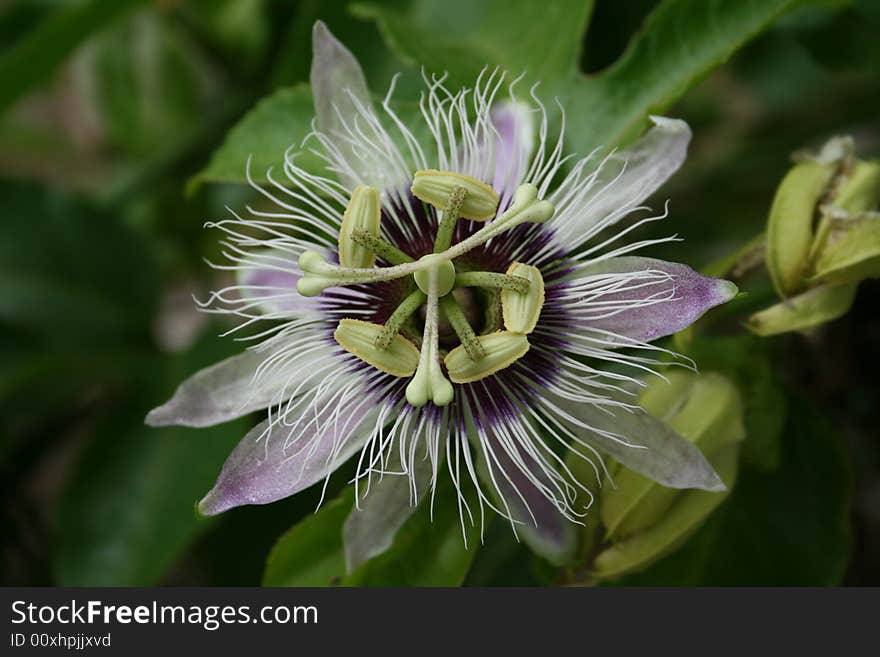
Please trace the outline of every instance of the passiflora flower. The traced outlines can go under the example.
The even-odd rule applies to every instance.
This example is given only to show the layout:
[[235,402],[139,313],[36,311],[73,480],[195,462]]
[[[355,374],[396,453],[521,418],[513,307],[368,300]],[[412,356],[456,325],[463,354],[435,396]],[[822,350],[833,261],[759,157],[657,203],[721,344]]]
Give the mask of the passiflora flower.
[[[703,277],[686,266],[630,255],[653,242],[625,243],[630,230],[661,217],[646,215],[641,203],[678,169],[685,157],[691,131],[684,122],[655,116],[652,128],[629,149],[604,157],[574,158],[563,153],[563,134],[551,139],[547,113],[532,89],[523,96],[501,72],[485,72],[471,89],[446,89],[443,78],[426,78],[418,126],[408,125],[392,104],[393,86],[379,108],[373,106],[360,65],[320,22],[315,27],[311,82],[317,116],[309,147],[327,163],[324,176],[298,166],[296,149],[289,150],[281,172],[269,171],[264,184],[251,183],[268,204],[209,225],[221,231],[228,261],[219,268],[236,270],[237,284],[215,292],[204,306],[242,318],[240,329],[262,324],[245,352],[195,374],[146,419],[151,424],[210,425],[266,408],[268,416],[237,445],[199,509],[210,516],[241,505],[274,502],[327,479],[336,468],[354,456],[359,493],[392,480],[407,503],[389,519],[387,498],[381,521],[393,535],[417,500],[434,488],[446,469],[457,491],[462,522],[477,522],[487,507],[510,519],[515,530],[550,559],[562,560],[571,550],[573,526],[586,512],[572,503],[584,487],[564,464],[565,451],[575,442],[599,474],[603,454],[668,487],[724,490],[724,485],[697,447],[637,407],[632,387],[658,363],[648,342],[687,327],[706,310],[731,298],[737,288],[726,281]],[[415,135],[429,133],[428,145]]]

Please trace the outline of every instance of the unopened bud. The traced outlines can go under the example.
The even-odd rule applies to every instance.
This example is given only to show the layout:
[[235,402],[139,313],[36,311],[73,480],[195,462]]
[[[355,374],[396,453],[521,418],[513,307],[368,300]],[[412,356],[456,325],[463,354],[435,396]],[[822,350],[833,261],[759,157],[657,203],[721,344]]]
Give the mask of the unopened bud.
[[880,213],[865,213],[860,217],[853,221],[853,225],[821,252],[815,266],[816,272],[814,278],[819,281],[837,284],[856,283],[867,278],[880,278]]
[[844,175],[836,192],[830,200],[830,204],[853,214],[875,210],[880,204],[880,162],[874,161],[857,161]]
[[837,189],[827,205],[822,208],[822,217],[812,251],[813,271],[811,282],[840,284],[858,282],[864,279],[880,276],[880,213],[875,211],[880,203],[880,161],[858,161],[844,173]]
[[837,164],[825,164],[812,160],[797,163],[782,180],[772,203],[767,225],[766,265],[777,292],[785,298],[800,290],[807,275],[810,253],[813,240],[813,222],[819,200],[824,196],[838,168]]
[[718,493],[699,490],[687,490],[681,493],[658,522],[650,527],[612,544],[600,552],[595,558],[591,569],[594,576],[601,579],[616,578],[628,573],[641,570],[680,547],[702,524],[706,519],[726,498],[735,481],[739,455],[739,444],[732,444],[719,450],[709,461],[727,486],[728,492]]
[[[668,383],[659,377],[653,377],[639,401],[643,407],[657,417],[663,418],[671,428],[698,447],[709,460],[721,449],[744,438],[743,413],[740,397],[736,387],[724,377],[716,373],[697,374],[690,372],[669,372]],[[601,498],[600,513],[609,536],[618,540],[648,528],[663,519],[671,506],[683,494],[681,490],[667,488],[627,468],[620,468],[614,478],[614,487],[609,485]]]

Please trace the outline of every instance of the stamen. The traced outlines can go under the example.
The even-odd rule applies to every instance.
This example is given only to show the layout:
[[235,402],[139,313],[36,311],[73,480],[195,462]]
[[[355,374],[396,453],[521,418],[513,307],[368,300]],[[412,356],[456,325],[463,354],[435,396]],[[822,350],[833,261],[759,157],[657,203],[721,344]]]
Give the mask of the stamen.
[[465,187],[469,193],[459,209],[459,216],[476,221],[486,221],[495,216],[499,200],[499,195],[492,187],[468,175],[455,172],[431,170],[420,170],[415,173],[411,190],[414,196],[440,210],[445,210],[449,203],[449,199],[454,188],[460,186]]
[[479,380],[508,367],[524,355],[529,349],[528,339],[525,335],[504,331],[498,331],[478,338],[486,354],[483,358],[477,361],[472,360],[462,346],[456,348],[449,352],[445,359],[445,363],[451,379],[454,383],[467,383]]
[[352,232],[357,229],[378,238],[381,218],[381,203],[379,190],[365,185],[358,185],[354,190],[344,213],[338,240],[338,251],[340,264],[347,267],[367,268],[372,266],[375,261],[375,255],[373,251],[352,241],[351,236]]
[[393,265],[400,265],[406,263],[411,263],[416,260],[405,253],[389,242],[373,234],[361,229],[354,229],[351,233],[350,238],[352,242],[370,250],[376,255]]
[[375,345],[376,340],[383,330],[383,326],[359,320],[346,318],[341,320],[334,334],[334,338],[342,348],[374,367],[393,376],[408,377],[414,373],[419,362],[419,352],[413,344],[400,335],[394,335],[387,349],[378,349]]
[[425,301],[427,297],[425,293],[418,289],[411,292],[395,310],[385,323],[383,329],[375,339],[375,345],[378,349],[383,350],[388,349],[394,338],[399,332],[403,324]]
[[[517,189],[512,206],[500,217],[467,239],[439,253],[424,256],[417,261],[381,268],[360,268],[340,267],[329,264],[321,254],[315,251],[306,251],[301,255],[299,263],[305,274],[298,282],[297,289],[303,296],[316,296],[328,287],[350,285],[392,280],[434,268],[442,261],[450,261],[464,254],[495,236],[525,222],[543,222],[551,218],[555,210],[550,202],[537,199],[537,188],[531,184],[524,184]],[[466,200],[470,199],[470,188]]]
[[485,350],[479,340],[469,323],[462,309],[452,295],[448,295],[440,299],[440,308],[453,328],[461,343],[470,358],[475,361],[479,360],[485,356]]
[[523,223],[541,223],[550,219],[555,211],[553,204],[548,201],[537,199],[538,190],[534,185],[527,183],[520,186],[514,195],[514,200],[510,208],[502,215],[468,238],[446,250],[442,255],[450,259],[454,259],[483,244],[492,238]]
[[462,205],[467,195],[467,189],[460,185],[455,185],[452,189],[435,236],[434,251],[435,254],[443,252],[451,246],[455,226],[459,217]]
[[520,294],[526,294],[529,290],[529,279],[521,276],[489,272],[478,271],[476,272],[461,272],[456,275],[455,282],[455,287],[477,287],[506,289],[511,290]]
[[412,406],[419,407],[425,405],[429,399],[437,406],[445,406],[452,402],[454,395],[453,387],[443,374],[440,367],[438,343],[439,339],[438,325],[439,321],[438,284],[437,269],[433,267],[428,270],[426,317],[422,345],[417,369],[406,389],[406,399]]
[[502,290],[500,295],[502,307],[504,325],[508,330],[516,333],[529,334],[535,329],[545,300],[545,292],[543,279],[539,269],[535,267],[521,263],[515,262],[507,269],[507,274],[518,278],[522,277],[529,281],[528,291],[524,293],[508,289]]

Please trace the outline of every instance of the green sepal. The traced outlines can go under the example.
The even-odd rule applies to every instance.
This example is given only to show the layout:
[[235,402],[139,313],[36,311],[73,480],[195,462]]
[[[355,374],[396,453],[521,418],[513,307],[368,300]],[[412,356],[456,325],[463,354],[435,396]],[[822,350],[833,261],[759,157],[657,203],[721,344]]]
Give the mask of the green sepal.
[[856,283],[867,278],[880,278],[880,215],[874,214],[855,220],[853,226],[845,231],[843,235],[823,250],[819,256],[815,265],[815,273],[810,280],[835,284]]
[[705,520],[727,497],[735,482],[739,456],[739,444],[732,444],[718,451],[710,462],[727,486],[727,492],[711,492],[699,490],[689,490],[681,493],[659,522],[651,527],[611,545],[597,555],[593,562],[591,574],[599,579],[611,579],[645,568],[682,545],[702,524]]
[[[697,374],[683,371],[668,373],[669,384],[658,377],[654,378],[639,400],[643,407],[657,417],[664,420],[682,436],[697,446],[709,459],[724,446],[741,441],[745,437],[742,402],[735,386],[724,377],[716,373]],[[609,481],[599,508],[608,534],[616,539],[625,537],[652,526],[661,519],[676,499],[683,494],[681,490],[667,488],[626,468],[621,468],[614,477],[614,487]]]
[[753,314],[746,323],[746,327],[755,334],[762,336],[769,336],[789,332],[806,330],[836,319],[846,313],[853,303],[857,285],[852,282],[840,285],[826,285],[813,288],[801,294]]

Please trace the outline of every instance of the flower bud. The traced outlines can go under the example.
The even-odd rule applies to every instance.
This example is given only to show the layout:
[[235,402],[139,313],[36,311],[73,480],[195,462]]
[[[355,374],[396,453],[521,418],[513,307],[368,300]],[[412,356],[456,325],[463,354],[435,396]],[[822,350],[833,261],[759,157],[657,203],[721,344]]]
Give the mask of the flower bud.
[[501,300],[503,319],[505,328],[514,333],[528,334],[532,332],[536,326],[544,303],[545,296],[544,283],[540,271],[536,267],[514,262],[508,269],[506,275],[517,276],[529,280],[529,286],[527,292],[520,292],[510,289],[502,289],[500,296]]
[[362,230],[375,237],[379,237],[381,217],[381,204],[380,191],[374,188],[362,185],[358,185],[354,190],[344,213],[338,240],[340,265],[344,267],[361,268],[373,267],[376,256],[371,250],[354,242],[351,236],[356,229]]
[[[699,447],[709,460],[724,447],[739,442],[744,438],[743,413],[740,397],[736,387],[719,373],[698,374],[681,371],[668,374],[669,383],[656,376],[638,400],[644,408],[657,417],[664,418],[676,432]],[[613,478],[614,486],[608,485],[600,502],[600,515],[609,536],[614,540],[619,540],[649,528],[662,520],[670,509],[684,493],[680,490],[667,488],[626,468],[621,468]]]
[[455,383],[467,383],[479,380],[507,367],[523,356],[529,350],[529,344],[525,335],[504,331],[500,331],[477,337],[485,352],[485,356],[476,361],[472,360],[463,346],[457,347],[448,353],[445,359],[445,364],[451,381]]
[[837,169],[836,164],[824,164],[810,159],[796,164],[785,177],[778,188],[771,207],[767,225],[766,266],[779,296],[787,297],[800,290],[807,275],[809,256],[813,240],[813,222],[819,200],[825,195]]
[[415,173],[411,191],[416,197],[440,210],[444,210],[448,204],[453,188],[459,185],[468,191],[460,207],[459,216],[479,222],[487,221],[495,216],[499,201],[499,194],[488,185],[467,175],[454,172],[431,170],[420,170]]
[[876,209],[880,203],[880,162],[874,161],[856,161],[849,172],[844,172],[844,176],[836,192],[831,199],[830,204],[853,214],[860,213]]
[[376,346],[376,340],[383,331],[383,326],[359,320],[345,318],[341,320],[334,334],[334,338],[343,349],[383,372],[400,377],[409,377],[415,372],[419,363],[420,352],[411,342],[399,334],[394,336],[387,348],[381,349]]
[[728,492],[717,493],[699,490],[686,490],[680,494],[662,517],[653,525],[605,548],[593,560],[592,573],[597,579],[615,578],[631,572],[641,570],[680,547],[701,525],[705,520],[726,498],[735,481],[739,455],[739,444],[732,444],[720,449],[709,461],[728,487]]
[[880,203],[880,162],[870,161],[858,161],[844,175],[836,192],[822,211],[822,216],[812,252],[814,267],[812,282],[842,284],[880,276],[880,214],[874,211]]

